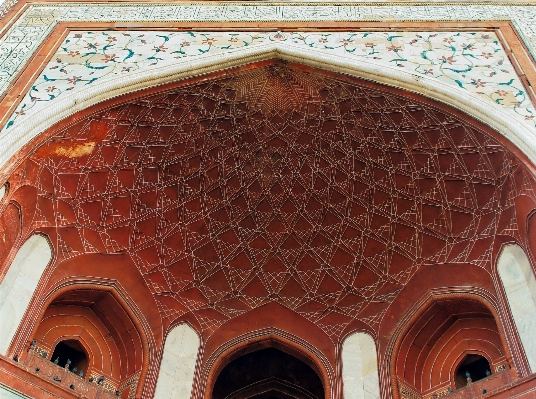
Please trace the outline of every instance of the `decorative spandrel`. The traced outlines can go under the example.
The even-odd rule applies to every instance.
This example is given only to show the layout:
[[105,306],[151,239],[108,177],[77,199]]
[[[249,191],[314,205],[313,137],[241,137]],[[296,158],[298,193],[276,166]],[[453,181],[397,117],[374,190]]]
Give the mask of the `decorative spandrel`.
[[452,113],[377,86],[275,61],[148,96],[136,98],[81,119],[49,138],[20,168],[15,186],[32,185],[38,194],[33,227],[56,227],[59,261],[88,252],[128,252],[156,297],[163,316],[171,321],[191,311],[208,334],[229,319],[274,300],[319,325],[334,341],[351,321],[357,318],[375,329],[388,306],[420,266],[459,261],[488,268],[495,235],[518,236],[514,199],[522,194],[534,199],[532,176],[497,139]]

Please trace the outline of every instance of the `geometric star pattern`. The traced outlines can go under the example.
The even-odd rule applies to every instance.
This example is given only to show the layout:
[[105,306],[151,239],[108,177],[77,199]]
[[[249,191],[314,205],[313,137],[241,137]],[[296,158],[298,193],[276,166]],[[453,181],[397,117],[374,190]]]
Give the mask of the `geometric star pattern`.
[[56,228],[58,262],[85,253],[128,252],[154,294],[163,317],[170,322],[190,311],[208,335],[228,320],[274,300],[316,324],[335,341],[352,320],[358,319],[375,329],[389,304],[420,267],[443,263],[471,263],[488,269],[493,241],[497,234],[519,237],[514,200],[521,194],[534,198],[532,177],[519,160],[494,137],[454,113],[364,82],[272,60],[215,78],[139,97],[79,119],[70,126],[54,132],[18,169],[16,186],[29,185],[37,188],[37,204],[31,228]]

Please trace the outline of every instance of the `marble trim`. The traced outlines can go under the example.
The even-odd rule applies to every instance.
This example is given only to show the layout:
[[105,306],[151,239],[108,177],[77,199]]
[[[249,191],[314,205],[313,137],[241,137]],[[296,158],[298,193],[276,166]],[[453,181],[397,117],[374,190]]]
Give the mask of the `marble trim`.
[[492,127],[519,148],[532,162],[536,162],[536,133],[520,123],[508,113],[495,107],[490,107],[489,103],[470,94],[460,91],[452,86],[432,78],[422,77],[390,67],[376,65],[342,56],[310,51],[291,44],[278,42],[261,47],[241,48],[225,53],[194,57],[178,63],[109,80],[106,85],[89,86],[81,91],[61,97],[32,117],[13,127],[9,134],[0,137],[0,165],[5,165],[12,156],[24,145],[43,131],[65,118],[93,105],[124,94],[184,79],[267,59],[278,58],[348,75],[358,77],[418,93],[459,109]]
[[59,22],[193,22],[253,21],[258,22],[279,21],[283,22],[324,21],[337,21],[341,22],[360,21],[487,21],[501,20],[511,21],[532,56],[536,60],[536,6],[526,5],[509,5],[498,3],[494,5],[454,4],[431,5],[425,4],[397,5],[368,5],[361,3],[350,3],[334,4],[314,3],[310,4],[300,3],[290,5],[283,3],[180,3],[166,4],[136,3],[31,3],[7,31],[0,41],[0,95],[4,92],[17,74],[24,66],[42,42]]

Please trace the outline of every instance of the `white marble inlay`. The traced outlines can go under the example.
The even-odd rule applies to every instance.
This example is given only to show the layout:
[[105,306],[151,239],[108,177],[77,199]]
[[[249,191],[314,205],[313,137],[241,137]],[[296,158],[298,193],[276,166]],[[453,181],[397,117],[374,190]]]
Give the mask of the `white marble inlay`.
[[439,6],[427,5],[357,5],[347,4],[337,5],[315,4],[302,4],[287,5],[264,3],[236,4],[217,3],[203,3],[199,4],[177,3],[167,5],[140,3],[135,4],[117,3],[39,3],[31,5],[9,30],[0,42],[0,94],[4,91],[17,73],[57,23],[67,21],[107,22],[136,21],[140,22],[185,21],[197,22],[206,21],[394,21],[472,21],[511,20],[532,55],[536,54],[536,6],[449,4]]
[[0,354],[6,355],[8,349],[20,323],[32,298],[43,273],[52,258],[52,251],[46,238],[40,235],[32,235],[23,245],[18,251],[17,254],[0,285]]
[[289,42],[313,51],[344,56],[400,69],[419,76],[437,79],[463,91],[487,100],[490,106],[505,108],[522,123],[536,130],[536,112],[515,70],[495,33],[482,31],[454,32],[296,32],[292,33],[270,32],[178,32],[156,31],[74,31],[66,38],[10,118],[4,129],[8,129],[27,119],[60,97],[78,92],[88,85],[106,84],[107,80],[145,70],[149,73],[156,67],[183,62],[189,57],[204,55],[217,55],[245,47],[264,46],[274,42]]
[[344,399],[380,399],[379,382],[376,347],[374,340],[371,336],[363,332],[357,332],[348,337],[344,342],[342,348],[342,373],[344,393]]
[[162,360],[160,367],[154,399],[190,399],[192,388],[197,356],[199,350],[200,342],[199,338],[195,331],[187,324],[182,324],[173,328],[166,338]]
[[503,285],[513,318],[532,372],[536,372],[536,341],[533,335],[536,330],[536,281],[533,270],[527,257],[522,248],[515,244],[505,246],[502,251],[497,264],[499,275]]

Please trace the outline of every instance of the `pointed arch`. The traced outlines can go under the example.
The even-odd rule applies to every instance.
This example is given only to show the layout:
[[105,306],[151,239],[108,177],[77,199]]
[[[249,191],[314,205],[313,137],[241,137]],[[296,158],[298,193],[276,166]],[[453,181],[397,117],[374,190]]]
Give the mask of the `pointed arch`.
[[176,326],[170,331],[165,340],[165,344],[154,397],[156,399],[188,399],[190,398],[193,385],[195,368],[200,344],[200,339],[196,332],[187,324],[181,324]]
[[536,161],[536,135],[499,107],[493,105],[477,96],[456,88],[439,80],[415,75],[409,72],[364,61],[352,59],[343,56],[323,53],[310,48],[306,49],[287,43],[270,43],[261,48],[246,47],[224,54],[216,58],[210,55],[200,56],[170,65],[152,69],[150,73],[143,71],[109,80],[102,84],[91,85],[83,90],[57,99],[34,116],[12,128],[9,135],[0,138],[0,167],[4,164],[26,144],[41,133],[61,120],[101,102],[126,94],[210,73],[229,69],[264,60],[275,59],[300,63],[313,67],[361,78],[389,86],[410,91],[452,106],[485,123],[499,132],[516,146],[532,161]]
[[523,249],[518,244],[511,244],[503,247],[497,263],[497,270],[505,292],[509,307],[528,361],[532,373],[536,371],[536,340],[534,340],[534,332],[536,328],[536,280],[528,258]]
[[28,239],[21,247],[18,251],[12,263],[0,285],[0,319],[2,322],[0,325],[0,354],[6,355],[10,345],[16,333],[18,327],[28,307],[44,271],[52,259],[52,249],[47,239],[41,235],[35,234]]
[[343,390],[345,399],[380,399],[380,394],[376,345],[373,338],[368,334],[364,332],[356,332],[345,339],[342,346],[342,368]]

